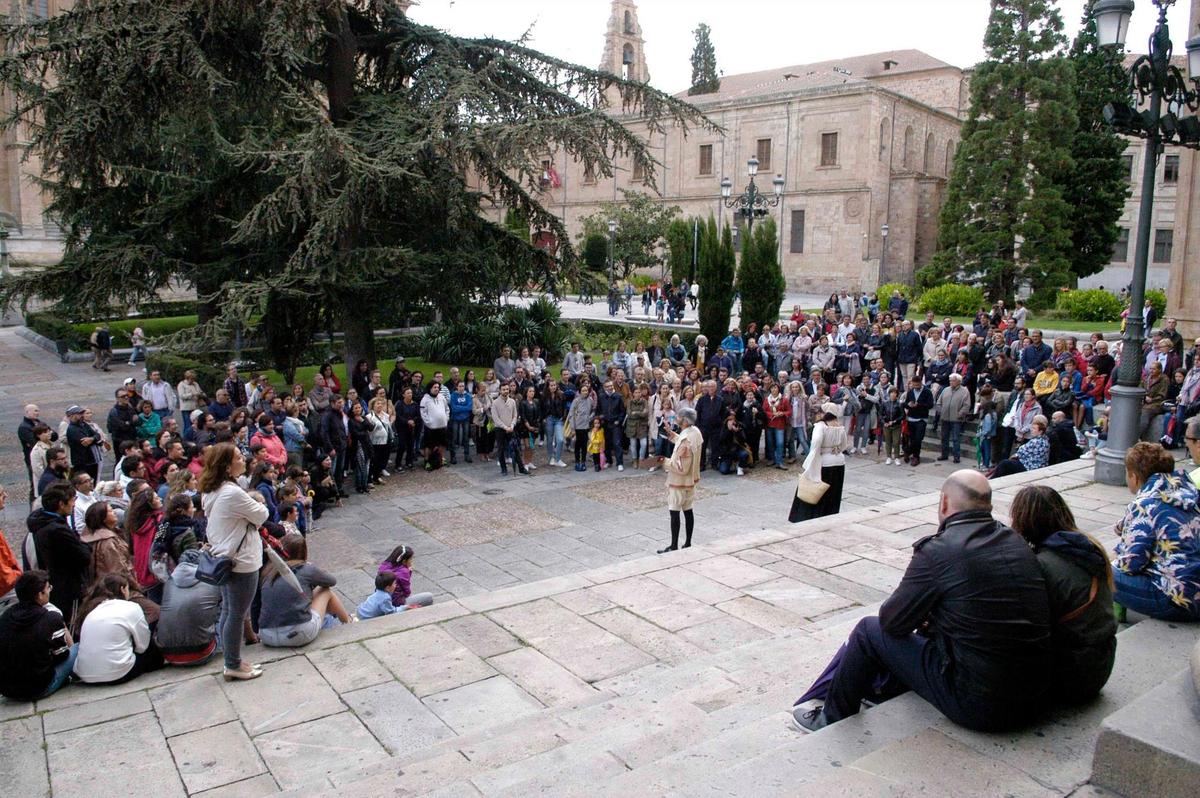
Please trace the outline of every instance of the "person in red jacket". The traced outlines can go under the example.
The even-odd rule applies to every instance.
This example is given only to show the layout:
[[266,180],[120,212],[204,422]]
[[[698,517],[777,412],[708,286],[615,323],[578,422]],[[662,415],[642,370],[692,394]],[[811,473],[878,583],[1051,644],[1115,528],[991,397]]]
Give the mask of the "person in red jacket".
[[280,470],[285,469],[287,464],[287,454],[285,446],[280,436],[276,434],[273,421],[270,415],[262,412],[256,419],[258,430],[251,439],[250,445],[260,444],[264,447],[263,458]]
[[772,383],[763,404],[767,421],[768,443],[776,469],[787,470],[783,462],[785,437],[791,414],[791,402],[781,394],[780,386],[776,383]]

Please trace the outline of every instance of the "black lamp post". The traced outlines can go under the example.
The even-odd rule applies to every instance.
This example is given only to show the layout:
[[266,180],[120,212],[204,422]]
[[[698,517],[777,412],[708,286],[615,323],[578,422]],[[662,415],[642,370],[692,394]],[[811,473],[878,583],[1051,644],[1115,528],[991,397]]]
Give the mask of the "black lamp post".
[[[1125,452],[1139,439],[1141,413],[1146,392],[1141,385],[1142,351],[1144,338],[1143,311],[1150,248],[1157,161],[1166,144],[1200,149],[1200,120],[1194,115],[1200,105],[1200,97],[1177,67],[1171,64],[1172,46],[1167,23],[1167,10],[1176,0],[1152,0],[1158,9],[1158,22],[1149,42],[1149,54],[1138,57],[1129,71],[1129,102],[1107,104],[1103,117],[1117,133],[1146,140],[1129,314],[1126,323],[1116,384],[1112,389],[1107,446],[1098,452],[1094,471],[1097,482],[1115,485],[1125,484]],[[1099,0],[1093,10],[1099,45],[1123,48],[1135,3],[1131,0]],[[1187,42],[1189,75],[1192,81],[1200,81],[1200,36]],[[1181,118],[1187,109],[1193,114]]]
[[609,236],[608,239],[609,248],[608,255],[610,287],[615,283],[614,243],[614,238],[618,223],[614,220],[609,220],[607,224]]
[[748,235],[756,218],[766,217],[770,208],[777,207],[780,203],[785,181],[780,174],[773,179],[774,196],[770,197],[760,192],[755,183],[755,177],[758,173],[759,161],[755,155],[748,160],[749,183],[744,192],[739,197],[732,197],[733,182],[728,178],[723,178],[721,182],[721,193],[725,207],[733,209],[735,217],[740,216],[746,220]]

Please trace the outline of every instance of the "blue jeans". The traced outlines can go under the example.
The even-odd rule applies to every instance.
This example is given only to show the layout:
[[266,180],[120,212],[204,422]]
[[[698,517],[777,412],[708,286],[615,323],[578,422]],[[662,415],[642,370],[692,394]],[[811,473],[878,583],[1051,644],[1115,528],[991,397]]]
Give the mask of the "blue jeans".
[[192,429],[191,411],[181,411],[182,419],[182,430],[185,438]]
[[782,466],[784,455],[784,448],[785,430],[781,428],[767,428],[768,442],[772,451],[774,463],[778,466]]
[[642,438],[630,439],[631,447],[631,453],[635,461],[647,459],[649,452],[649,439],[644,437]]
[[258,588],[258,572],[241,573],[233,572],[225,584],[221,586],[222,601],[218,627],[224,659],[224,666],[231,670],[240,668],[242,663],[240,651],[243,641],[244,620],[248,613]]
[[561,461],[562,457],[564,442],[564,428],[562,419],[552,418],[545,419],[545,438],[548,457],[551,462]]
[[1158,586],[1149,574],[1128,574],[1113,568],[1114,586],[1114,601],[1126,608],[1147,616],[1167,621],[1183,622],[1200,621],[1200,607],[1194,606],[1189,610],[1173,602]]
[[723,456],[718,463],[718,471],[722,474],[727,475],[735,471],[737,467],[742,467],[750,460],[750,453],[744,449],[738,449],[732,456]]
[[616,423],[605,422],[604,426],[605,436],[605,448],[609,465],[615,464],[619,466],[623,466],[624,441],[623,437],[623,425]]
[[986,468],[990,468],[992,464],[992,438],[982,438],[978,440],[979,452],[979,459],[982,466]]
[[788,448],[789,456],[794,458],[807,455],[809,447],[806,428],[803,426],[792,426],[788,442]]
[[54,675],[43,694],[36,700],[44,699],[54,693],[65,685],[71,674],[79,652],[79,644],[77,643],[69,648],[68,657],[62,662],[55,666]]
[[957,460],[961,457],[961,443],[962,421],[951,421],[941,420],[941,458],[949,457],[951,448],[954,459]]
[[470,440],[470,419],[463,420],[452,420],[450,423],[450,438],[449,455],[452,462],[456,459],[456,450],[461,446],[463,452],[464,458],[470,458],[470,452],[469,444]]

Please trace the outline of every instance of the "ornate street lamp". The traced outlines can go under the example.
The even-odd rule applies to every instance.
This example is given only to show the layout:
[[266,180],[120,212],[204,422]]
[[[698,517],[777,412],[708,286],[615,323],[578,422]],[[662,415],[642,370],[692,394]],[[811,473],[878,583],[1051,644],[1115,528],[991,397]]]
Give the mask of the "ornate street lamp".
[[[1171,60],[1172,46],[1167,23],[1167,10],[1176,0],[1153,0],[1160,16],[1149,42],[1149,54],[1138,57],[1129,70],[1129,102],[1108,104],[1103,111],[1106,122],[1119,134],[1144,139],[1145,149],[1134,265],[1129,308],[1116,384],[1113,388],[1107,443],[1097,454],[1094,476],[1098,482],[1115,485],[1125,484],[1124,460],[1127,449],[1138,441],[1141,415],[1146,390],[1141,386],[1142,348],[1144,339],[1143,310],[1153,219],[1153,205],[1157,161],[1166,144],[1200,149],[1200,123],[1194,114],[1200,106],[1200,96]],[[1100,46],[1124,47],[1134,6],[1134,0],[1100,0],[1092,7]],[[1200,82],[1200,37],[1187,42],[1190,80]],[[1179,118],[1189,109],[1193,114]]]
[[780,174],[773,179],[774,197],[769,197],[761,192],[755,184],[755,178],[758,173],[759,160],[753,155],[748,162],[749,183],[744,192],[738,197],[732,197],[733,182],[727,177],[721,180],[721,193],[725,207],[734,209],[734,215],[743,217],[747,224],[747,235],[752,230],[752,226],[756,218],[765,217],[771,208],[776,207],[780,204],[785,182]]
[[617,222],[614,220],[609,220],[607,224],[609,236],[608,239],[609,248],[608,255],[609,277],[609,285],[610,291],[615,282],[614,245],[614,236],[617,229]]

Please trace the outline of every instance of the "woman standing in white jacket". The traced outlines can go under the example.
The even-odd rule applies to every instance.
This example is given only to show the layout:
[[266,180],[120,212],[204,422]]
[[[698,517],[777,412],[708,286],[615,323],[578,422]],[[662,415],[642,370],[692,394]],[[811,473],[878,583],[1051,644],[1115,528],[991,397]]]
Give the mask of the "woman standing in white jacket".
[[212,555],[233,560],[233,572],[221,587],[222,603],[219,631],[224,655],[224,677],[226,681],[254,679],[262,675],[262,670],[240,658],[244,623],[257,589],[259,571],[262,565],[262,545],[257,528],[268,518],[268,508],[237,485],[236,479],[246,471],[245,461],[234,444],[223,443],[208,447],[199,484],[204,512],[207,519],[207,533]]
[[823,415],[814,425],[810,451],[804,463],[804,471],[799,478],[813,483],[824,482],[828,487],[817,503],[808,503],[797,494],[794,498],[788,521],[796,523],[814,518],[837,514],[840,510],[845,470],[845,460],[844,453],[848,440],[846,429],[841,424],[841,406],[827,401],[821,408]]

